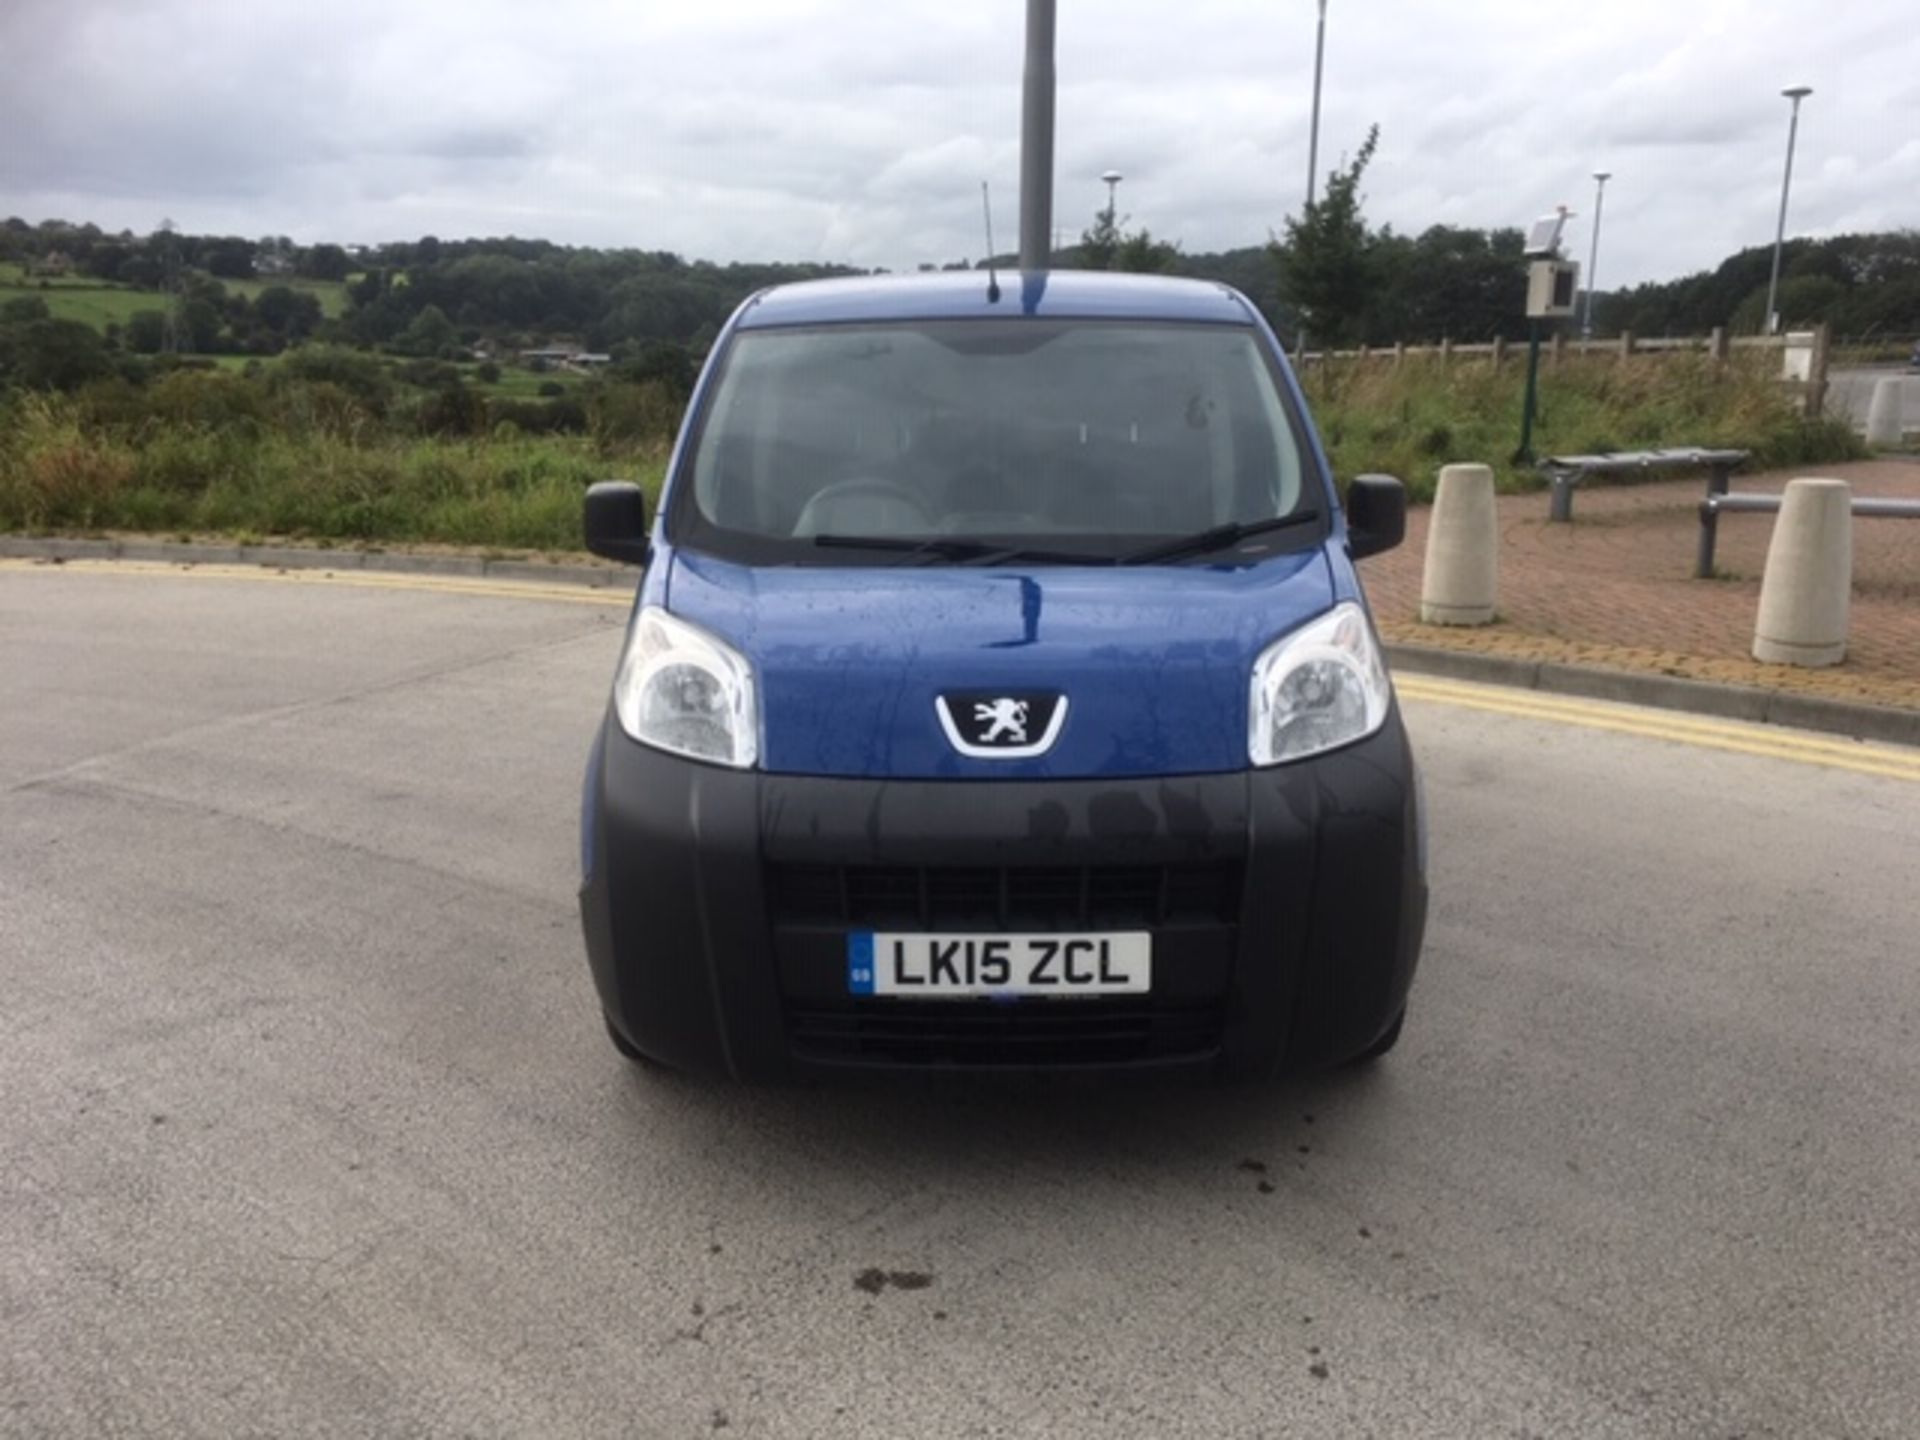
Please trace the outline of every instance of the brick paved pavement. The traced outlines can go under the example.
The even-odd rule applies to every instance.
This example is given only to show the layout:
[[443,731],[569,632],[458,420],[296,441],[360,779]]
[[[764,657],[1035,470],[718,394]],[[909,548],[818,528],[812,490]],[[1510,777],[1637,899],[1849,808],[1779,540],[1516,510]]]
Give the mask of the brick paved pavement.
[[[1550,525],[1546,492],[1499,498],[1501,536],[1499,622],[1475,629],[1421,625],[1417,617],[1429,508],[1414,508],[1403,547],[1361,563],[1361,574],[1387,640],[1776,688],[1849,700],[1920,709],[1920,521],[1856,518],[1854,586],[1846,663],[1823,671],[1760,664],[1749,657],[1761,577],[1774,516],[1721,516],[1716,559],[1723,578],[1701,581],[1692,578],[1704,477],[1636,485],[1583,487],[1576,495],[1572,525]],[[1920,462],[1882,460],[1734,478],[1733,490],[1777,493],[1796,472],[1847,479],[1857,495],[1920,497]]]

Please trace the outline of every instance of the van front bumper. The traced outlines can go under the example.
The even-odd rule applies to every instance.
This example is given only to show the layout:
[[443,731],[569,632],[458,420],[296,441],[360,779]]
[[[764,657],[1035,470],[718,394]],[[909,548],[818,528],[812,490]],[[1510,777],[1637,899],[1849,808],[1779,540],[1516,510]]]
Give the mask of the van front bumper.
[[[587,772],[581,912],[591,970],[609,1025],[626,1046],[672,1066],[766,1080],[847,1069],[1216,1067],[1241,1076],[1320,1068],[1363,1053],[1401,1015],[1421,947],[1428,896],[1413,758],[1396,709],[1374,737],[1307,762],[1241,773],[1109,780],[958,782],[820,778],[735,771],[678,759],[632,742],[608,717]],[[847,993],[846,935],[852,930],[1031,931],[1055,928],[1075,932],[1144,928],[1153,932],[1153,994],[1095,1000],[906,1002]]]

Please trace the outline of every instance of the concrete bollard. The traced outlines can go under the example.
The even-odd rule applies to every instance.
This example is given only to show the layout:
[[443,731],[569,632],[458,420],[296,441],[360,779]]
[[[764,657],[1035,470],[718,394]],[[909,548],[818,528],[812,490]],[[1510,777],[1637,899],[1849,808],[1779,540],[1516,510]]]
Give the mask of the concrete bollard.
[[1494,620],[1497,594],[1498,528],[1492,468],[1481,464],[1453,464],[1441,468],[1428,531],[1420,610],[1422,623],[1445,625],[1482,625]]
[[1877,449],[1898,449],[1903,441],[1902,393],[1903,381],[1898,376],[1876,379],[1869,407],[1866,428],[1866,444]]
[[1817,667],[1840,663],[1845,657],[1852,565],[1850,488],[1844,480],[1805,477],[1788,483],[1773,531],[1763,576],[1752,654],[1762,662]]

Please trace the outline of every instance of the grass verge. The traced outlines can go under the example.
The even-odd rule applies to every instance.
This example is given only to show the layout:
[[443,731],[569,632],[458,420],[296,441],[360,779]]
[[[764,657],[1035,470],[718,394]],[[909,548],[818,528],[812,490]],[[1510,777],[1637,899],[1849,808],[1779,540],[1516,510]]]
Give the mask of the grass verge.
[[408,437],[370,429],[279,429],[242,422],[151,421],[128,433],[87,424],[80,406],[64,396],[17,395],[0,408],[0,528],[31,532],[111,530],[245,534],[334,541],[432,542],[542,550],[580,548],[581,503],[588,484],[611,477],[636,479],[657,499],[665,455],[658,443],[607,449],[582,436],[500,433],[460,440]]
[[[1651,355],[1623,361],[1616,357],[1568,357],[1555,366],[1543,360],[1532,448],[1540,456],[1692,445],[1750,449],[1749,469],[1759,470],[1866,457],[1865,450],[1845,420],[1802,417],[1796,395],[1774,377],[1772,366],[1740,359],[1718,369],[1703,355]],[[1398,475],[1418,501],[1431,499],[1439,467],[1457,461],[1492,465],[1499,488],[1510,492],[1540,488],[1546,482],[1536,469],[1513,463],[1521,429],[1525,360],[1495,369],[1485,359],[1457,359],[1444,366],[1434,357],[1409,357],[1396,366],[1383,359],[1339,361],[1313,368],[1303,379],[1322,438],[1339,477],[1374,471]]]
[[[335,542],[435,543],[528,550],[578,549],[581,499],[588,484],[611,476],[637,479],[656,500],[678,405],[646,385],[564,385],[565,399],[538,403],[516,395],[504,372],[492,399],[464,386],[443,394],[402,388],[374,357],[308,348],[252,374],[181,371],[138,386],[106,379],[68,395],[15,392],[0,396],[0,529],[32,532],[123,531],[215,533]],[[1540,455],[1692,444],[1749,448],[1754,470],[1809,465],[1865,455],[1849,424],[1800,417],[1790,392],[1765,370],[1736,363],[1718,371],[1702,357],[1663,356],[1644,360],[1572,359],[1543,370],[1535,446]],[[1400,476],[1418,501],[1430,498],[1439,466],[1458,460],[1490,463],[1503,490],[1535,488],[1539,473],[1514,464],[1524,375],[1522,367],[1411,359],[1400,364],[1350,362],[1313,370],[1306,387],[1339,476],[1377,470]]]

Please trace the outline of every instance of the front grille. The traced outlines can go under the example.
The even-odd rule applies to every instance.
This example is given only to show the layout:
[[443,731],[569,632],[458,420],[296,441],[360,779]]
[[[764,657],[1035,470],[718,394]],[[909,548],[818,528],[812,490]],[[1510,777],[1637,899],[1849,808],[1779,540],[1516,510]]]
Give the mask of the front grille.
[[787,1004],[787,1019],[791,1046],[802,1057],[839,1063],[976,1066],[1036,1066],[1105,1065],[1203,1059],[1220,1049],[1224,1015],[1220,1003],[1155,1004],[1137,996],[1081,1000],[949,1001],[850,1000],[839,1004]]
[[1215,862],[1140,866],[958,867],[770,865],[767,888],[775,925],[910,926],[920,928],[979,925],[1008,928],[1023,926],[1102,929],[1179,924],[1228,925],[1236,922],[1240,905],[1241,866],[1236,863]]

